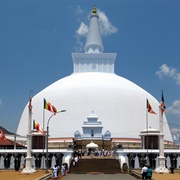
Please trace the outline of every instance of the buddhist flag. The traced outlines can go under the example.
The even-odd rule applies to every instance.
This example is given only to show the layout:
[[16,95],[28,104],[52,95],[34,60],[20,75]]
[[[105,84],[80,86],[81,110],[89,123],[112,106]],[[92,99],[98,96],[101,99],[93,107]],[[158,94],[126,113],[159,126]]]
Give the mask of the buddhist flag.
[[153,110],[147,98],[147,111],[152,114],[156,114]]
[[45,98],[44,100],[44,109],[46,109],[54,113],[58,112],[57,111],[57,109],[47,101],[46,100]]
[[35,129],[43,134],[45,134],[44,130],[43,129],[40,125],[41,124],[37,123],[34,119],[33,122],[33,129]]
[[165,106],[163,93],[162,91],[161,104],[162,105],[160,105],[162,113],[165,111],[166,107]]
[[0,140],[1,138],[4,142],[6,139],[6,138],[2,130],[0,128]]

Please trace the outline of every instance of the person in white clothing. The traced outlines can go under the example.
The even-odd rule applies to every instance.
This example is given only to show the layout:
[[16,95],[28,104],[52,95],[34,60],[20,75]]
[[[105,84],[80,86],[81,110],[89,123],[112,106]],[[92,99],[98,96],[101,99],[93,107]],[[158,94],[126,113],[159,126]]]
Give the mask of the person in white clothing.
[[77,156],[74,158],[75,164],[75,166],[78,166],[78,160],[79,160]]
[[59,166],[55,165],[52,169],[52,174],[54,179],[57,179],[58,177]]
[[142,177],[142,179],[146,179],[146,175],[147,167],[148,166],[144,165],[141,171]]
[[61,173],[63,177],[66,173],[65,165],[62,165],[61,168]]

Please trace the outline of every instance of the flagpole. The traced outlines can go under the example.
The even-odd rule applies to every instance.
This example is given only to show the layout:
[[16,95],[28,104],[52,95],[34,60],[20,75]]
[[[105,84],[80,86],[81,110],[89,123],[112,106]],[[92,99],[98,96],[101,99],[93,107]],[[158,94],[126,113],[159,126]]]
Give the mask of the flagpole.
[[37,171],[33,168],[32,169],[32,164],[31,149],[32,148],[31,141],[32,137],[31,139],[32,135],[31,133],[32,119],[32,91],[30,91],[29,94],[29,100],[28,111],[29,115],[28,122],[28,127],[27,142],[27,151],[26,162],[26,166],[22,171],[21,173],[24,174],[31,174]]
[[43,101],[43,129],[45,129],[45,112],[44,103],[44,99]]
[[[45,114],[44,103],[44,99],[43,101],[43,130],[45,130]],[[45,141],[46,143],[45,138],[47,137],[43,135],[43,155],[45,159],[44,153],[45,154],[44,152],[45,148]],[[44,161],[43,160],[43,170],[45,166]],[[48,160],[47,156],[46,158],[46,162]]]
[[[45,129],[45,109],[50,111],[54,113],[53,115],[56,115],[57,111],[57,109],[47,101],[46,100],[44,97],[44,105],[43,110],[44,108],[43,114],[44,112],[43,117],[43,129]],[[49,172],[47,171],[48,167],[48,131],[49,131],[47,126],[46,139],[46,172]],[[44,148],[43,150],[43,155],[44,153]],[[63,111],[65,110],[61,111],[61,112],[65,112]],[[49,124],[49,119],[48,122]]]
[[[146,106],[146,124],[147,138],[146,137],[147,144],[146,142],[147,148],[146,146],[147,150],[147,157],[146,162],[148,165],[148,111],[147,106],[148,106],[147,104]],[[148,101],[147,99],[146,102],[148,105]]]
[[158,167],[154,170],[158,173],[169,173],[169,171],[165,166],[164,148],[164,141],[163,126],[163,117],[164,107],[161,107],[165,105],[164,104],[163,100],[164,102],[163,93],[162,91],[162,101],[160,106],[159,107],[159,129],[160,133],[159,134],[159,152],[158,163]]

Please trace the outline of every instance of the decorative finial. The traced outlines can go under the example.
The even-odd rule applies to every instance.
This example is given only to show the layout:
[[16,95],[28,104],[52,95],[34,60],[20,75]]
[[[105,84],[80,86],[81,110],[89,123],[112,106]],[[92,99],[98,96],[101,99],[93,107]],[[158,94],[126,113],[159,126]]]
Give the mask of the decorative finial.
[[94,7],[92,13],[95,14],[97,13],[96,6],[94,4]]

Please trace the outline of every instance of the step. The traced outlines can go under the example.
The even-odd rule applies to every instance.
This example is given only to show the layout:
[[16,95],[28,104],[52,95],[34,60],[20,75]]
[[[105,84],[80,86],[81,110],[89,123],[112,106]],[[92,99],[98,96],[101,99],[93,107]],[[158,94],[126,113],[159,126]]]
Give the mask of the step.
[[115,159],[98,158],[85,159],[83,158],[84,159],[79,159],[78,166],[74,167],[71,163],[70,172],[71,173],[86,173],[93,172],[110,173],[120,173],[120,170],[119,161]]

